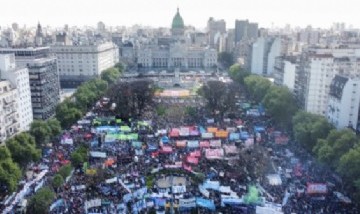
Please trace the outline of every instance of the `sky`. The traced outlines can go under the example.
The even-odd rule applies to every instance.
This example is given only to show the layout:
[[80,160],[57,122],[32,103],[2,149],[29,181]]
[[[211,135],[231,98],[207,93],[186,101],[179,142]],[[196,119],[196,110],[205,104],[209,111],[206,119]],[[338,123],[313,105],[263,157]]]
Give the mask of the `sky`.
[[252,22],[258,22],[260,27],[272,27],[270,26],[282,27],[289,23],[292,27],[298,26],[305,27],[310,24],[313,27],[330,28],[333,22],[344,22],[349,26],[360,27],[360,11],[360,0],[246,0],[134,0],[5,0],[1,2],[0,26],[11,26],[12,23],[16,22],[20,25],[34,26],[39,22],[44,26],[63,27],[66,23],[70,26],[95,26],[100,21],[104,22],[106,26],[131,26],[137,24],[145,26],[160,27],[170,27],[172,19],[176,12],[176,8],[179,7],[181,16],[183,17],[185,25],[191,25],[201,29],[206,27],[207,20],[211,17],[225,20],[228,28],[234,28],[235,20],[247,19]]

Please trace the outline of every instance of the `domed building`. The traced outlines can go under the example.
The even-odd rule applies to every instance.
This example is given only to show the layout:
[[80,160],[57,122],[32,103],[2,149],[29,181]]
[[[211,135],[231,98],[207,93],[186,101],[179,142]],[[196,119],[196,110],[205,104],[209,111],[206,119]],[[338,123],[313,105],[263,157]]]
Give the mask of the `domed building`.
[[179,8],[177,8],[177,12],[173,19],[172,24],[171,30],[172,36],[179,37],[184,35],[184,32],[185,28],[183,19],[180,14],[179,12]]

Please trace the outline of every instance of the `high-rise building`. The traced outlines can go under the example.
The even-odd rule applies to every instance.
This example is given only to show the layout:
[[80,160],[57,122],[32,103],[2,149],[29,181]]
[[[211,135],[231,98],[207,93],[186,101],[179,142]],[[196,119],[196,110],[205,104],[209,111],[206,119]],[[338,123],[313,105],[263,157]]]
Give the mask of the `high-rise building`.
[[281,57],[276,57],[275,61],[273,77],[274,77],[274,83],[278,85],[283,85],[287,87],[290,91],[294,92],[295,90],[296,71],[297,63],[297,57],[295,56],[279,56]]
[[326,114],[327,118],[335,127],[339,129],[349,127],[357,129],[359,121],[359,115],[360,93],[360,78],[355,78],[347,77],[339,75],[335,75],[330,85],[330,89],[327,110]]
[[211,48],[216,48],[216,46],[215,45],[219,42],[214,40],[217,33],[224,34],[226,33],[226,22],[223,20],[216,20],[212,17],[210,17],[207,23],[208,45],[209,44]]
[[36,48],[12,49],[0,49],[0,53],[11,53],[15,54],[16,65],[20,67],[25,65],[29,71],[29,80],[30,86],[33,115],[33,119],[42,119],[46,120],[54,115],[56,106],[60,101],[60,95],[59,78],[57,70],[57,66],[56,57],[51,54],[49,47],[40,47]]
[[16,89],[13,87],[9,81],[0,79],[0,145],[3,145],[7,139],[18,133],[20,130],[20,125],[18,119],[19,116],[17,110],[17,98],[16,100],[17,93]]
[[262,75],[270,75],[273,73],[275,62],[275,58],[282,55],[281,39],[277,37],[275,38],[271,37],[263,38],[265,37],[261,37],[257,39],[257,40],[252,46],[251,69],[251,73]]
[[28,131],[33,120],[33,111],[32,107],[30,86],[29,79],[29,70],[25,66],[21,67],[16,67],[14,54],[0,54],[0,74],[1,78],[5,79],[11,82],[12,85],[16,88],[17,94],[16,99],[17,97],[17,110],[19,117],[20,131]]
[[56,45],[51,47],[51,51],[56,55],[57,61],[57,67],[60,78],[61,87],[66,88],[75,88],[83,82],[93,78],[97,77],[105,70],[112,67],[119,62],[119,50],[117,46],[110,42],[98,44],[92,45]]
[[256,23],[251,23],[247,20],[236,20],[235,23],[235,43],[237,43],[245,39],[252,40],[256,40],[258,37],[258,24]]

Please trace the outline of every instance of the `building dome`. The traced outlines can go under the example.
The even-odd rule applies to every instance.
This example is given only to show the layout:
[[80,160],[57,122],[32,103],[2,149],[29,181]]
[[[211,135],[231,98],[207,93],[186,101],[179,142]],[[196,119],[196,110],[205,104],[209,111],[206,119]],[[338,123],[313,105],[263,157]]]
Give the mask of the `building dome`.
[[179,12],[179,8],[177,8],[177,12],[173,19],[172,24],[172,29],[178,28],[177,29],[181,28],[180,29],[184,28],[184,22]]

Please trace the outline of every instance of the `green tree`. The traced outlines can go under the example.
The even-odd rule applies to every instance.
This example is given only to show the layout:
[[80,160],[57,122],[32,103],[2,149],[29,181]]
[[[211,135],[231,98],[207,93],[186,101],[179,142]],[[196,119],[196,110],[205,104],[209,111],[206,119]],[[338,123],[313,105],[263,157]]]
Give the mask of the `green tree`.
[[316,144],[318,139],[326,138],[329,133],[334,127],[327,121],[325,117],[317,115],[303,111],[298,111],[293,118],[293,130],[295,139],[309,151],[311,152]]
[[295,100],[291,92],[285,87],[272,86],[264,98],[263,101],[264,106],[269,115],[272,115],[274,119],[278,124],[284,128],[289,128],[291,124],[291,120],[292,116],[296,113],[297,109],[297,107],[295,103]]
[[53,191],[48,187],[43,187],[35,193],[35,195],[30,198],[30,201],[28,205],[28,209],[27,209],[29,213],[43,214],[47,214],[50,206],[53,200],[55,199],[55,195]]
[[83,113],[80,111],[70,99],[66,99],[56,107],[56,117],[57,119],[60,123],[62,128],[68,128],[78,120],[81,118]]
[[220,81],[212,81],[214,80],[206,82],[199,90],[198,93],[205,98],[207,107],[214,115],[218,115],[223,118],[224,113],[229,110],[233,109],[235,105],[235,90],[232,89],[234,85],[225,83]]
[[5,193],[10,193],[16,190],[17,186],[18,183],[21,177],[21,171],[17,164],[13,162],[11,158],[11,154],[7,147],[2,146],[4,147],[0,147],[0,187],[1,189],[5,189]]
[[226,52],[220,52],[218,55],[218,62],[222,65],[227,69],[234,63],[234,58],[232,53]]
[[60,174],[65,180],[71,173],[72,169],[71,164],[67,164],[63,166],[59,169],[58,174]]
[[51,131],[51,136],[54,137],[60,134],[62,129],[61,130],[61,126],[60,121],[55,118],[50,118],[52,119],[47,120],[47,124],[49,127]]
[[244,80],[244,83],[249,94],[251,98],[257,102],[261,102],[267,93],[271,86],[271,82],[267,79],[263,77],[255,75],[249,75],[251,76],[247,76]]
[[229,69],[229,75],[232,80],[241,84],[244,84],[244,79],[251,74],[249,73],[251,72],[246,71],[242,68],[240,64],[233,64]]
[[53,177],[52,181],[52,185],[55,190],[62,186],[64,182],[64,178],[59,174],[57,174]]
[[335,130],[335,129],[330,131],[330,132],[326,139],[320,139],[317,143],[313,150],[319,160],[329,165],[334,168],[337,168],[341,157],[353,148],[359,144],[359,142],[356,136],[352,131],[348,129],[340,130]]
[[110,85],[116,82],[119,78],[121,74],[119,70],[118,69],[114,67],[115,68],[111,68],[107,69],[101,73],[101,79],[104,80]]
[[41,156],[41,151],[38,149],[36,149],[36,145],[35,140],[30,134],[26,133],[21,133],[10,139],[6,142],[6,144],[11,153],[12,158],[14,162],[18,163],[22,168],[25,168],[30,162],[39,160]]
[[45,121],[39,120],[35,120],[31,123],[30,128],[30,133],[33,137],[34,136],[36,143],[39,147],[41,147],[45,145],[49,142],[51,135],[51,130],[50,128]]
[[85,162],[85,160],[83,156],[78,152],[73,152],[71,155],[71,162],[74,167],[78,167]]

